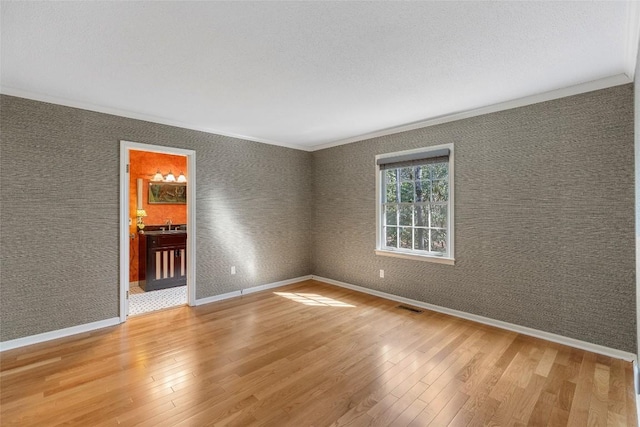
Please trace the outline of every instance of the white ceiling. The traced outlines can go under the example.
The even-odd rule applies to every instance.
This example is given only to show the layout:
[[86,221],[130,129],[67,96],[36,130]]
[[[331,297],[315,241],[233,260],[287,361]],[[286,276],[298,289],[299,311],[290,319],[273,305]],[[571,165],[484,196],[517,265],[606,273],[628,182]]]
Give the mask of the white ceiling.
[[373,134],[390,133],[405,125],[474,109],[621,74],[632,80],[637,50],[638,7],[630,2],[129,2],[1,2],[1,53],[0,84],[2,93],[53,102],[307,150],[357,140]]

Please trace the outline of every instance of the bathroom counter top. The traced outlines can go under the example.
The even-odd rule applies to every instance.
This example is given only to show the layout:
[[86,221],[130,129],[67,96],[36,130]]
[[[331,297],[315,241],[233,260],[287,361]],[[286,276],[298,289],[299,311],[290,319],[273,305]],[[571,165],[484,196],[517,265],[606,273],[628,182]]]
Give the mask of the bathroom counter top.
[[186,230],[159,230],[156,230],[152,231],[147,231],[143,234],[153,236],[163,235],[182,234],[186,234]]

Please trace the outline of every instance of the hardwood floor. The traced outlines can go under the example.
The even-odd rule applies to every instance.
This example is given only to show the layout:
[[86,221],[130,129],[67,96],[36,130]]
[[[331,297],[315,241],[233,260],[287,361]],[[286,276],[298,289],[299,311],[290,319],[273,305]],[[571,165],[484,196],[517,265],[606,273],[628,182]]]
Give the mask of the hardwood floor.
[[298,284],[194,308],[183,307],[129,319],[125,324],[0,354],[1,425],[49,425],[236,426],[363,426],[464,426],[468,425],[533,426],[637,426],[631,363],[599,355],[432,312],[415,313],[398,308],[398,303],[308,280]]

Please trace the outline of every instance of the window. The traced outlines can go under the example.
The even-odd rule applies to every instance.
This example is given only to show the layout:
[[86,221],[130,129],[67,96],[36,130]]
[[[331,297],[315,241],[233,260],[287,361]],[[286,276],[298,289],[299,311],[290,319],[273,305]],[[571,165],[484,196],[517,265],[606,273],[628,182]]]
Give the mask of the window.
[[378,186],[377,221],[377,254],[388,255],[448,263],[453,264],[453,144],[376,156]]

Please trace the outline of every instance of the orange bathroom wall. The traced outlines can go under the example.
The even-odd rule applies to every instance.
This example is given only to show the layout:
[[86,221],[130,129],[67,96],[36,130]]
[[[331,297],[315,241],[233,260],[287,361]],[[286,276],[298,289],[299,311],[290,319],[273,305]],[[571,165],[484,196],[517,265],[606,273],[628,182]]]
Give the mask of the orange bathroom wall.
[[142,219],[145,225],[164,225],[169,218],[173,224],[187,224],[186,205],[170,204],[148,204],[149,182],[158,170],[165,176],[171,171],[176,177],[182,172],[187,175],[186,156],[172,155],[134,150],[130,150],[129,215],[131,219],[130,233],[133,237],[130,241],[130,267],[129,278],[130,282],[139,280],[138,261],[138,253],[139,237],[136,224],[137,192],[137,178],[143,178],[142,206],[148,216]]

